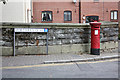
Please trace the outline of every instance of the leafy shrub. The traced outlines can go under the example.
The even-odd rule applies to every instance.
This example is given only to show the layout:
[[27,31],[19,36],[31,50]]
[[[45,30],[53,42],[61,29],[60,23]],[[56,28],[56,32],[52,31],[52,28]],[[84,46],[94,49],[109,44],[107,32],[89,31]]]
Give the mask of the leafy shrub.
[[120,41],[120,34],[119,32],[118,38]]

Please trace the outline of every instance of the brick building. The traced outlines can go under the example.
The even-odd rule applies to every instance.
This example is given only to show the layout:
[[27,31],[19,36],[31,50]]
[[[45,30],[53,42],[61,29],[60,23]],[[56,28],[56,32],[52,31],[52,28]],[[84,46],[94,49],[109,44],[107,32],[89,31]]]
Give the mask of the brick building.
[[119,23],[119,35],[120,33],[120,2],[119,0],[118,7],[118,11],[119,17],[118,15]]
[[62,1],[54,2],[47,2],[47,0],[42,2],[38,0],[36,1],[33,0],[33,22],[42,23],[79,23],[90,22],[95,20],[108,21],[117,22],[118,20],[118,1],[120,0],[116,0],[116,2],[108,2],[101,0],[89,0],[89,2],[84,0],[78,1],[80,0],[67,0],[66,2]]
[[120,23],[120,2],[119,0],[118,7],[118,11],[119,17],[118,15],[119,19],[118,17]]

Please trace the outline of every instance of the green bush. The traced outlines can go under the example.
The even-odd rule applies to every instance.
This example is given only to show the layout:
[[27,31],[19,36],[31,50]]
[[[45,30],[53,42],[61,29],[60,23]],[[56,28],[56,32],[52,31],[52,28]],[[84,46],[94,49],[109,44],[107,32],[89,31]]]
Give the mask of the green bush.
[[120,41],[120,34],[119,32],[118,38]]

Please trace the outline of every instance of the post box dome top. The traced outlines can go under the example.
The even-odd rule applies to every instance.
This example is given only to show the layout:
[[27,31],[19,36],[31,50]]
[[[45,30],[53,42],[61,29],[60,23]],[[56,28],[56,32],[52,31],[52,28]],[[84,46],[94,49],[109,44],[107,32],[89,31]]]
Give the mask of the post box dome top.
[[90,25],[101,25],[101,23],[99,22],[90,22]]

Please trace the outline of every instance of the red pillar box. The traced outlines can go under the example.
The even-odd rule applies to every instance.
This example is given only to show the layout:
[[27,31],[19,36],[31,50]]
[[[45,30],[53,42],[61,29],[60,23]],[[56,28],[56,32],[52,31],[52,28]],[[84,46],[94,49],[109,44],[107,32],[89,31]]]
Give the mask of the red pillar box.
[[96,55],[100,55],[100,27],[101,23],[97,22],[92,22],[90,23],[91,27],[91,54]]

